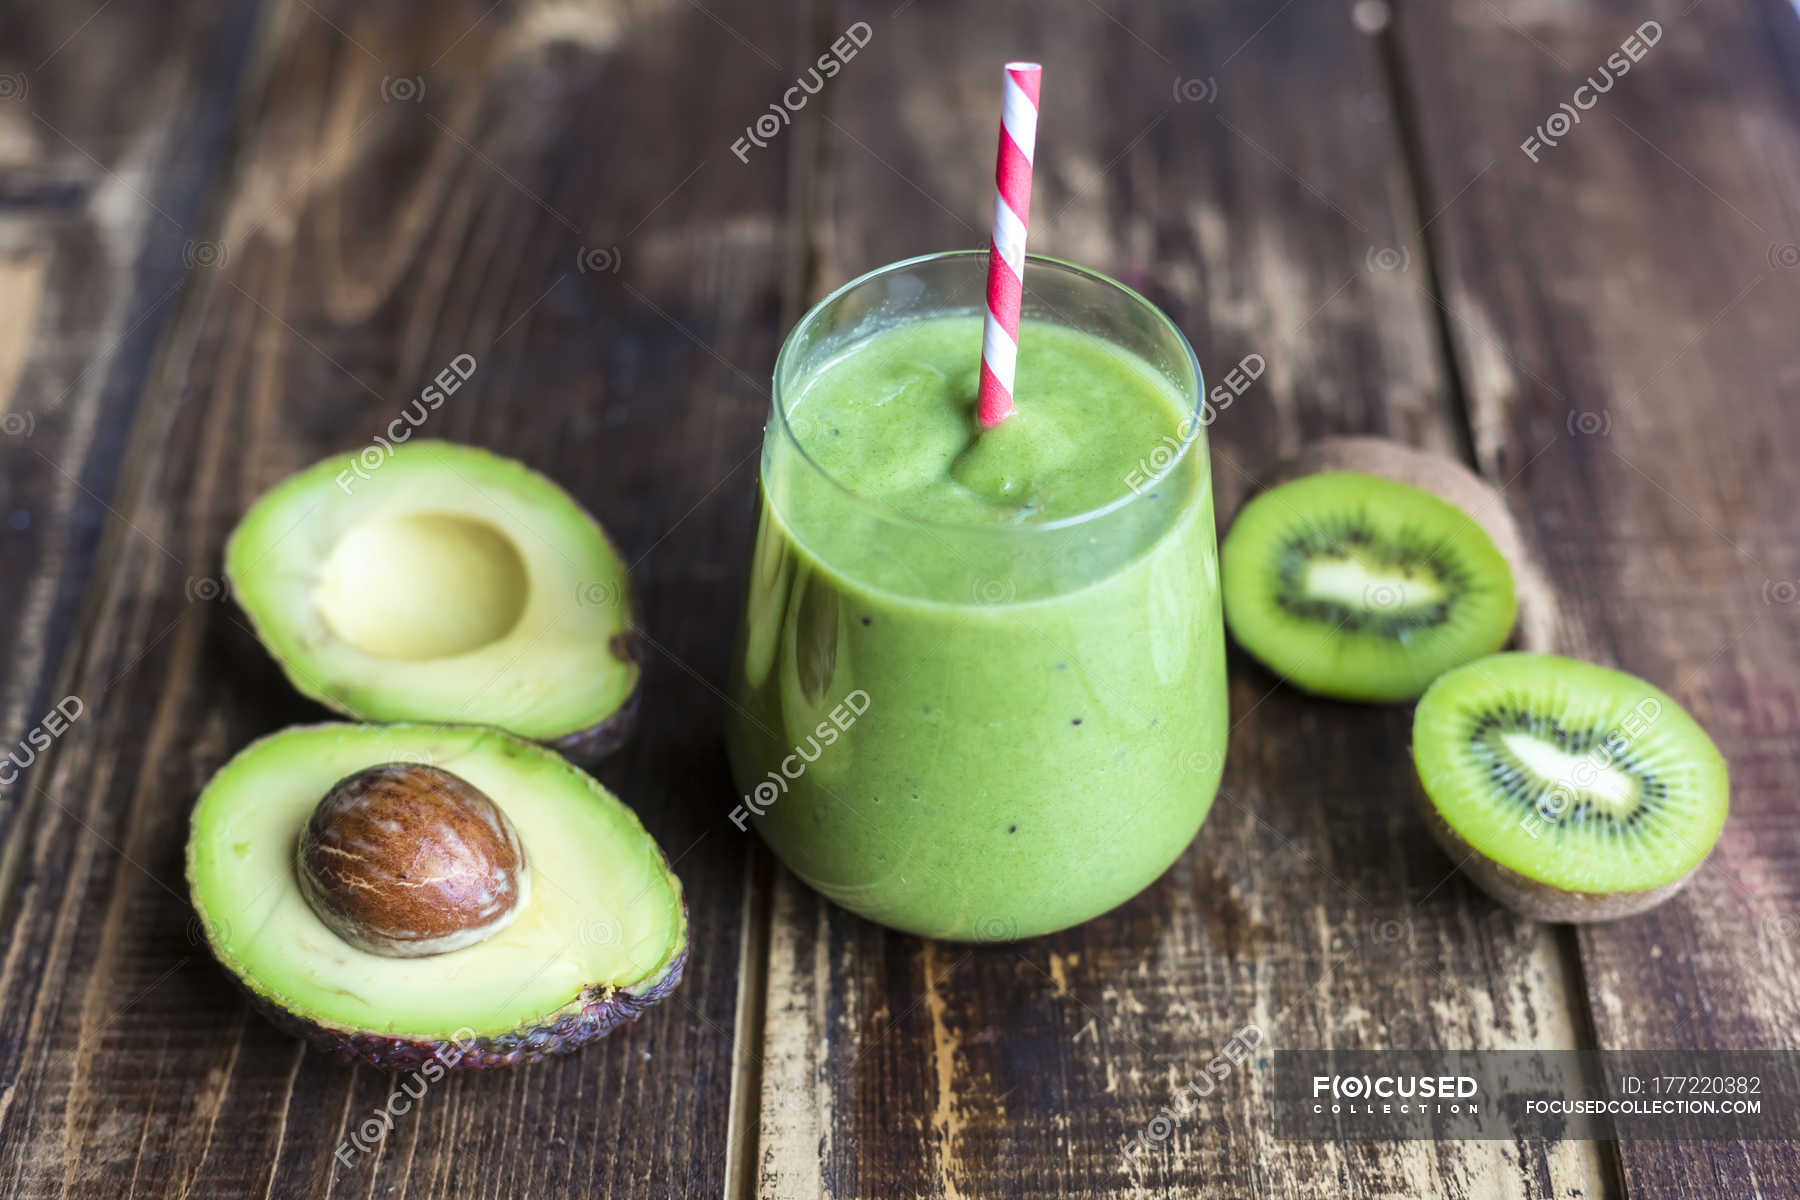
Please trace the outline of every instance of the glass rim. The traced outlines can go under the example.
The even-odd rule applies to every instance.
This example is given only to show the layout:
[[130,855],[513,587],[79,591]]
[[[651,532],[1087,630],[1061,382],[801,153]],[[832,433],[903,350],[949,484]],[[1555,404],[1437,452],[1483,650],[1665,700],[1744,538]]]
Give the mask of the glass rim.
[[[1132,489],[1099,507],[1049,521],[990,525],[930,519],[907,514],[878,499],[863,494],[822,467],[791,428],[783,398],[782,377],[803,333],[836,301],[860,287],[883,276],[931,263],[957,259],[987,259],[987,249],[963,249],[928,253],[878,266],[838,286],[808,309],[784,338],[771,377],[771,404],[780,433],[807,468],[857,505],[870,508],[886,519],[916,527],[967,534],[991,534],[1008,537],[1066,530],[1106,517],[1144,499],[1144,489]],[[1201,365],[1185,334],[1163,310],[1134,289],[1103,273],[1050,255],[1027,254],[1026,264],[1067,273],[1104,286],[1146,313],[1176,340],[1193,374],[1195,391],[1193,410],[1181,421],[1179,445],[1167,464],[1146,479],[1145,488],[1166,478],[1183,463],[1204,429],[1205,382]]]

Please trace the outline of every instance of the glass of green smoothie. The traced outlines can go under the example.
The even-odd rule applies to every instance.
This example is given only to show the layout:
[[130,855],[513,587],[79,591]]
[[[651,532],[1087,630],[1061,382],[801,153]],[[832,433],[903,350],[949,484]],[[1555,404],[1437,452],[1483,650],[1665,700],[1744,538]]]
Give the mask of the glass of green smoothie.
[[920,935],[956,940],[1006,941],[1068,927],[1121,904],[1163,873],[1192,839],[1214,799],[1228,727],[1222,624],[1200,366],[1180,330],[1145,298],[1105,276],[1049,258],[1028,260],[1012,417],[983,433],[975,419],[987,252],[934,254],[885,266],[844,286],[814,307],[789,334],[778,359],[761,463],[761,515],[730,688],[727,747],[740,799],[730,819],[756,829],[788,868],[828,898],[873,921]]

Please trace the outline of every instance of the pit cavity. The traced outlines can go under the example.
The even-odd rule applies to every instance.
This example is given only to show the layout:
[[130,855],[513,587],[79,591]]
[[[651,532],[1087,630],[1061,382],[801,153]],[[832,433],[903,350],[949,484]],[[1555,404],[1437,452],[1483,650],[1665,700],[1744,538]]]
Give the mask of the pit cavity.
[[487,522],[454,514],[415,512],[375,517],[351,528],[327,555],[314,597],[321,617],[337,636],[370,657],[402,661],[421,661],[462,655],[498,640],[514,629],[529,599],[529,577],[523,559],[511,539]]

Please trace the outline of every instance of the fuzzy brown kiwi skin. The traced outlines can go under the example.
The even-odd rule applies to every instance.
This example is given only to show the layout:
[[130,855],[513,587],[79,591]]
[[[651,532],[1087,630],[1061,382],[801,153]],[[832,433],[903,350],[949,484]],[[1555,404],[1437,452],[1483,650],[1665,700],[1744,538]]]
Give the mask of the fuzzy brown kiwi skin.
[[1483,528],[1513,572],[1519,616],[1512,641],[1518,649],[1535,652],[1555,651],[1555,610],[1553,590],[1530,552],[1518,526],[1496,488],[1456,460],[1381,437],[1353,436],[1324,438],[1308,444],[1275,468],[1266,485],[1271,488],[1304,476],[1325,472],[1346,471],[1375,476],[1424,490],[1462,510]]
[[1532,879],[1482,854],[1449,825],[1415,774],[1414,796],[1431,832],[1445,853],[1476,885],[1507,908],[1527,918],[1550,923],[1590,923],[1610,921],[1638,914],[1660,905],[1682,889],[1693,875],[1692,870],[1670,883],[1647,889],[1608,893],[1592,893],[1563,890]]

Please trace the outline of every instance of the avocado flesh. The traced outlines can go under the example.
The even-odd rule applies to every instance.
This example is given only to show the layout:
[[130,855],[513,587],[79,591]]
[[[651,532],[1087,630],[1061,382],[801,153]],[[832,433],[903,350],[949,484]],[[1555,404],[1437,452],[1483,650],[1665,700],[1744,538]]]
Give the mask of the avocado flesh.
[[226,575],[257,635],[300,692],[360,721],[487,724],[558,747],[589,762],[616,747],[629,730],[639,676],[626,567],[594,520],[558,486],[519,463],[473,448],[434,440],[404,443],[371,469],[350,454],[327,459],[285,480],[256,503],[233,532],[225,552]]
[[[421,1062],[439,1045],[453,1042],[467,1050],[456,1066],[508,1065],[567,1049],[605,1033],[674,988],[686,954],[686,914],[680,883],[634,814],[593,779],[546,748],[495,730],[452,726],[323,724],[288,729],[254,743],[228,762],[206,786],[192,816],[187,868],[192,897],[215,955],[280,1023],[347,1057],[394,1068]],[[296,841],[320,798],[345,776],[381,762],[425,762],[459,776],[488,795],[513,821],[532,867],[534,886],[517,919],[479,944],[422,959],[388,957],[357,949],[329,930],[305,903],[292,868]]]

